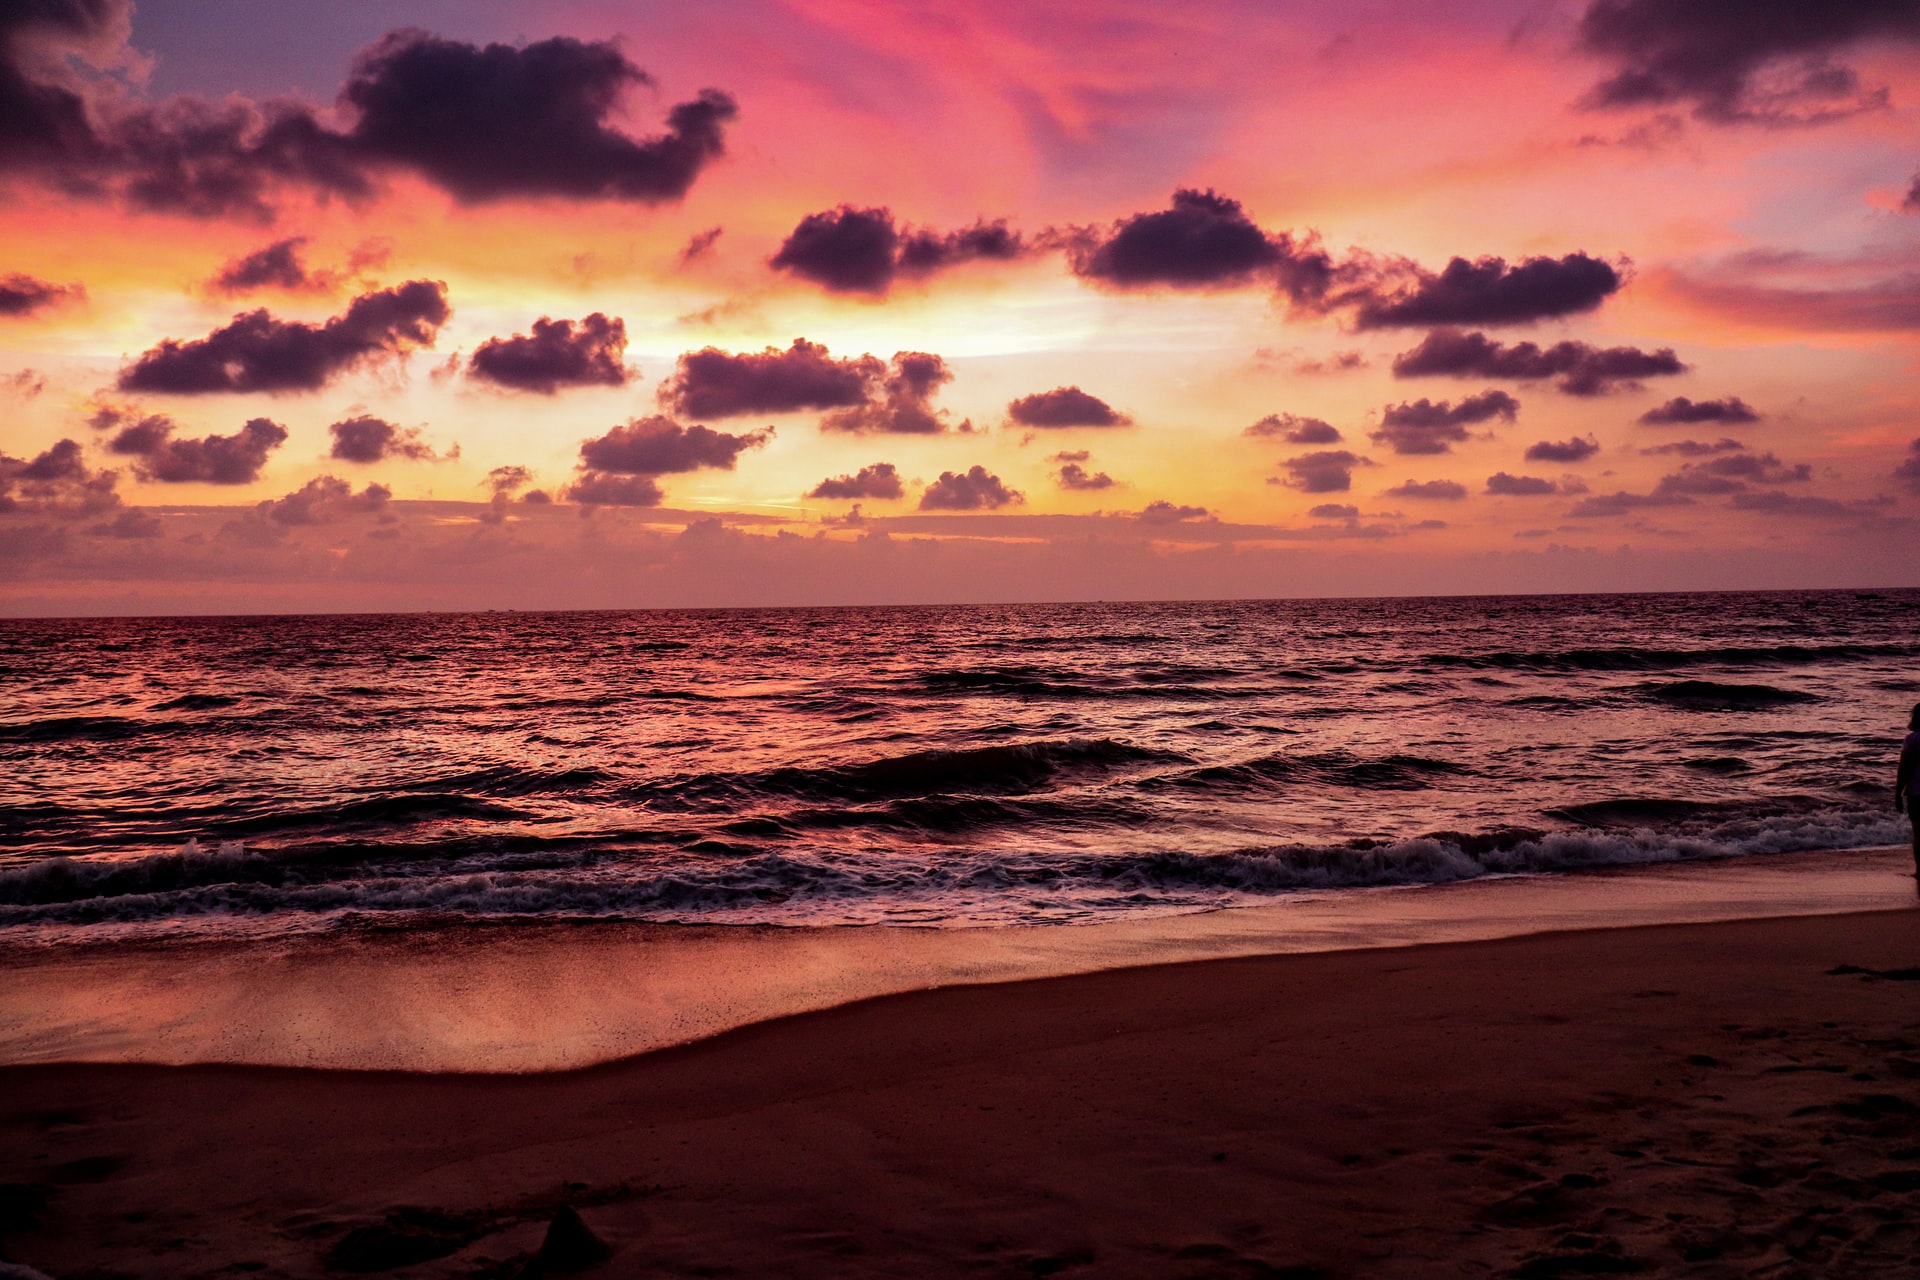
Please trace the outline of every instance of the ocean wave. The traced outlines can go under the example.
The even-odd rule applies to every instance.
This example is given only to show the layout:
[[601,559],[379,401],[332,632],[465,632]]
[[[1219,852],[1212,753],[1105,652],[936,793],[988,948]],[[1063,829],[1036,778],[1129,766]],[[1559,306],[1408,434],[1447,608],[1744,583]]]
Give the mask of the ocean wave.
[[1399,754],[1370,759],[1345,751],[1300,754],[1274,753],[1232,763],[1210,765],[1152,778],[1141,785],[1151,788],[1256,788],[1274,784],[1314,785],[1363,790],[1417,790],[1433,785],[1434,779],[1473,772],[1468,767],[1446,760]]
[[1415,667],[1514,670],[1561,672],[1649,671],[1698,666],[1754,667],[1793,666],[1849,661],[1909,658],[1920,654],[1920,644],[1853,644],[1837,645],[1732,646],[1692,649],[1627,646],[1611,648],[1582,648],[1553,651],[1496,651],[1473,654],[1430,653],[1411,660]]
[[1144,748],[1113,739],[1097,738],[1029,742],[973,748],[927,750],[852,764],[781,768],[736,774],[712,774],[630,787],[625,794],[663,808],[715,806],[753,797],[775,797],[860,803],[941,794],[1019,794],[1057,783],[1067,777],[1104,774],[1127,766],[1189,759],[1178,753]]
[[1819,701],[1818,696],[1807,692],[1760,684],[1731,684],[1700,680],[1688,680],[1647,686],[1643,691],[1648,698],[1682,709],[1720,711],[1758,710]]
[[974,852],[930,858],[892,852],[866,856],[788,852],[706,858],[682,854],[659,861],[307,882],[273,860],[231,844],[120,864],[62,860],[0,872],[0,925],[127,922],[216,915],[436,913],[453,917],[577,917],[786,924],[871,923],[909,912],[921,922],[1012,923],[1039,918],[1096,918],[1151,908],[1202,908],[1249,904],[1291,892],[1451,883],[1493,875],[1530,874],[1893,843],[1905,836],[1906,823],[1893,814],[1828,810],[1655,828],[1439,833],[1369,845],[1256,847],[1221,853],[1166,851],[1111,855]]

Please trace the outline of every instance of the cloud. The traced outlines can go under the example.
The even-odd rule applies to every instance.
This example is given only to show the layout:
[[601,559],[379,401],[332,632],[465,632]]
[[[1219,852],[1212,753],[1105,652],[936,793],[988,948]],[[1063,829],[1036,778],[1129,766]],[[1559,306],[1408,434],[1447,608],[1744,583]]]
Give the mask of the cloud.
[[283,526],[308,526],[328,523],[353,515],[375,514],[383,510],[391,499],[391,490],[383,485],[370,483],[358,494],[353,493],[351,483],[330,475],[322,475],[309,481],[299,489],[280,498],[261,502],[256,509],[266,519]]
[[1268,415],[1244,429],[1242,435],[1257,438],[1275,438],[1293,444],[1325,444],[1338,443],[1344,438],[1339,430],[1321,419],[1285,413]]
[[1728,504],[1735,510],[1758,512],[1776,516],[1820,518],[1858,517],[1866,513],[1859,508],[1830,498],[1790,495],[1778,489],[1759,493],[1747,492],[1734,493]]
[[896,468],[893,463],[875,463],[861,468],[857,473],[824,479],[807,493],[807,497],[827,499],[898,499],[903,496],[903,486]]
[[327,429],[334,439],[329,453],[333,459],[362,464],[370,464],[392,459],[425,460],[435,458],[434,451],[421,438],[419,428],[402,428],[381,418],[368,415],[362,415],[332,423]]
[[624,321],[596,311],[578,323],[544,317],[534,322],[531,334],[489,339],[476,348],[468,363],[468,376],[508,389],[550,395],[567,386],[624,386],[631,374],[624,362],[627,339]]
[[1131,425],[1131,418],[1115,410],[1104,401],[1074,386],[1062,386],[1049,391],[1031,394],[1014,400],[1008,405],[1008,413],[1013,422],[1033,428],[1116,427]]
[[31,459],[18,459],[0,452],[0,513],[19,512],[63,518],[87,518],[117,508],[121,502],[115,490],[119,474],[112,470],[91,471],[84,463],[81,444],[69,438],[59,441]]
[[299,251],[309,240],[304,235],[278,241],[226,263],[212,283],[215,289],[230,296],[264,288],[276,288],[289,291],[303,291],[328,287],[328,282],[309,273],[300,259]]
[[1706,423],[1750,423],[1759,421],[1762,416],[1737,397],[1729,397],[1723,400],[1694,401],[1681,395],[1645,412],[1638,418],[1641,423],[1651,425],[1676,425]]
[[1368,362],[1362,352],[1357,350],[1349,350],[1334,353],[1326,358],[1299,358],[1291,366],[1291,372],[1301,376],[1327,376],[1345,373],[1368,367]]
[[[662,490],[651,477],[643,475],[615,475],[602,472],[585,472],[562,492],[570,501],[584,505],[650,507],[659,505],[663,497]],[[525,500],[533,501],[531,493]]]
[[770,346],[760,353],[731,354],[712,347],[680,355],[675,373],[658,388],[660,404],[685,417],[720,418],[757,414],[857,407],[868,403],[873,388],[887,375],[887,366],[871,354],[852,359],[833,359],[825,346],[798,337],[786,351]]
[[117,384],[120,390],[180,394],[319,390],[331,377],[373,357],[399,354],[418,346],[431,346],[450,315],[444,283],[422,280],[356,297],[346,312],[320,325],[280,321],[263,309],[237,315],[230,324],[197,341],[164,340],[120,373]]
[[32,368],[22,368],[9,375],[0,375],[0,389],[24,400],[32,400],[44,392],[47,386],[47,380],[44,374]]
[[1910,492],[1920,495],[1920,437],[1909,444],[1907,457],[1895,467],[1891,476]]
[[1153,525],[1165,525],[1207,518],[1210,514],[1207,508],[1197,506],[1177,504],[1164,500],[1154,500],[1135,516],[1140,522]]
[[1585,105],[1600,109],[1690,104],[1696,117],[1714,124],[1813,125],[1886,105],[1887,90],[1862,86],[1857,71],[1835,60],[1836,55],[1873,42],[1920,43],[1920,12],[1910,0],[1831,0],[1813,7],[1786,0],[1760,4],[1700,3],[1696,0],[1593,0],[1579,21],[1577,43],[1582,50],[1619,68],[1590,92]]
[[1663,477],[1656,488],[1656,493],[1667,494],[1719,495],[1742,492],[1752,483],[1780,484],[1810,481],[1813,472],[1809,464],[1784,465],[1772,452],[1757,455],[1744,452],[1718,455],[1705,462],[1687,464],[1679,471]]
[[665,416],[656,415],[615,426],[603,436],[583,442],[579,449],[582,469],[630,475],[653,475],[687,472],[703,468],[733,470],[740,453],[766,445],[775,435],[772,426],[738,435],[713,430],[701,425],[684,426]]
[[1638,387],[1640,378],[1675,375],[1689,371],[1670,347],[1648,352],[1634,347],[1598,348],[1582,341],[1562,341],[1544,349],[1529,340],[1507,345],[1478,332],[1441,328],[1430,331],[1418,346],[1395,357],[1392,367],[1396,378],[1435,376],[1529,380],[1558,378],[1557,388],[1569,395],[1592,396]]
[[1296,456],[1282,461],[1279,465],[1287,474],[1286,485],[1308,493],[1346,492],[1350,490],[1353,469],[1374,465],[1371,460],[1347,450],[1323,450]]
[[1623,515],[1645,509],[1693,505],[1693,498],[1684,495],[1671,493],[1644,495],[1620,491],[1610,495],[1596,495],[1585,499],[1569,510],[1569,516],[1579,518],[1597,518]]
[[1126,217],[1104,230],[1083,229],[1063,235],[1073,273],[1119,290],[1151,287],[1214,288],[1241,285],[1260,279],[1275,279],[1290,296],[1318,297],[1335,270],[1329,258],[1310,241],[1298,246],[1287,233],[1269,235],[1248,218],[1239,202],[1212,191],[1184,188],[1174,192],[1169,209]]
[[[488,508],[477,517],[482,524],[501,525],[506,521],[508,508],[514,494],[532,482],[533,474],[529,468],[521,465],[503,465],[492,469],[481,483],[492,491]],[[527,493],[521,498],[522,502],[541,504],[550,502],[552,498],[543,491],[535,490]]]
[[998,508],[1024,502],[1024,494],[1007,486],[998,478],[977,464],[964,473],[943,471],[938,479],[924,489],[918,509],[930,511],[967,511]]
[[1917,172],[1912,179],[1911,184],[1902,202],[1901,211],[1907,213],[1920,213],[1920,172]]
[[[614,128],[630,88],[653,83],[613,42],[556,38],[519,45],[461,43],[414,30],[394,30],[357,56],[339,96],[349,127],[336,130],[306,105],[286,99],[261,105],[234,96],[217,103],[182,96],[144,107],[98,87],[104,71],[128,60],[129,5],[123,0],[37,0],[0,18],[0,167],[34,174],[69,193],[120,197],[134,207],[208,217],[272,218],[272,194],[282,186],[363,201],[384,172],[415,173],[468,204],[513,197],[632,200],[647,203],[678,199],[723,149],[723,129],[738,113],[732,99],[712,89],[669,109],[665,134],[638,140]],[[76,60],[96,69],[92,76],[75,73]]]
[[1583,462],[1600,452],[1600,445],[1593,436],[1570,438],[1565,441],[1540,441],[1528,447],[1524,455],[1527,460],[1572,464]]
[[1489,390],[1462,400],[1457,406],[1448,401],[1432,402],[1425,398],[1383,409],[1381,428],[1369,434],[1376,443],[1386,444],[1399,454],[1420,455],[1450,452],[1451,444],[1464,441],[1470,436],[1467,427],[1498,418],[1513,422],[1520,407],[1518,400],[1503,391]]
[[1093,491],[1104,490],[1115,486],[1116,482],[1105,472],[1090,473],[1079,461],[1064,461],[1055,476],[1058,487],[1070,491]]
[[162,522],[150,512],[137,508],[127,508],[120,511],[115,519],[90,526],[87,531],[88,535],[125,540],[146,540],[163,536]]
[[1501,496],[1544,496],[1559,493],[1560,487],[1548,479],[1522,475],[1518,476],[1502,471],[1487,478],[1485,493]]
[[[246,484],[258,479],[271,453],[287,440],[287,428],[266,418],[251,418],[235,435],[210,435],[195,439],[175,439],[176,423],[165,415],[156,414],[135,418],[131,412],[124,414],[119,432],[106,444],[110,452],[135,457],[134,470],[143,480],[166,483]],[[93,418],[96,426],[114,413],[104,409]]]
[[708,255],[724,232],[724,226],[715,226],[691,236],[678,255],[678,264],[684,267]]
[[1517,325],[1594,310],[1625,283],[1614,265],[1579,251],[1559,258],[1531,257],[1510,266],[1503,257],[1491,256],[1471,261],[1455,256],[1438,275],[1417,267],[1403,268],[1413,276],[1410,282],[1390,292],[1376,291],[1359,299],[1354,323],[1358,329],[1464,325]]
[[1419,481],[1409,480],[1384,491],[1382,496],[1424,500],[1458,501],[1467,498],[1468,491],[1465,485],[1451,480],[1438,479],[1429,481]]
[[1685,457],[1702,457],[1746,450],[1748,446],[1742,442],[1729,438],[1722,438],[1714,443],[1689,440],[1673,442],[1638,450],[1643,456],[1674,455]]
[[897,227],[890,208],[858,208],[843,204],[832,210],[806,215],[789,235],[768,265],[821,285],[831,292],[884,295],[898,276],[922,278],[966,262],[983,259],[1008,261],[1030,253],[1030,246],[1002,220],[977,222],[970,227],[949,232]]
[[930,400],[940,387],[953,380],[953,373],[939,355],[919,352],[899,352],[894,355],[889,372],[878,387],[878,399],[829,413],[821,421],[822,430],[859,433],[934,434],[946,430],[945,412],[932,409]]
[[737,117],[737,106],[728,95],[710,89],[669,109],[665,134],[639,141],[610,127],[630,86],[651,86],[652,79],[624,56],[616,42],[558,37],[518,46],[491,43],[483,47],[438,38],[414,29],[391,32],[358,57],[340,96],[359,116],[349,135],[356,155],[417,171],[465,203],[529,196],[612,199],[655,203],[682,198],[702,170],[723,153],[723,127]]
[[79,285],[56,285],[25,274],[15,273],[0,276],[0,317],[21,317],[85,296],[85,290]]
[[1361,510],[1352,504],[1324,503],[1310,508],[1308,514],[1311,518],[1333,520],[1358,520]]

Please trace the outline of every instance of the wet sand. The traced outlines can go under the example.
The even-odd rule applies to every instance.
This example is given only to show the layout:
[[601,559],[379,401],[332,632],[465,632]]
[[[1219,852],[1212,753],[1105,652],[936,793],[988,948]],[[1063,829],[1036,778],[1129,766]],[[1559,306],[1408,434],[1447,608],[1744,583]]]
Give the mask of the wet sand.
[[743,1027],[697,1043],[574,1072],[521,1076],[322,1071],[247,1066],[19,1065],[0,1072],[0,1249],[49,1275],[524,1275],[553,1213],[569,1204],[615,1252],[583,1275],[986,1276],[1913,1275],[1920,1258],[1920,910],[1863,913],[1596,930],[1385,949],[1232,958],[904,993]]

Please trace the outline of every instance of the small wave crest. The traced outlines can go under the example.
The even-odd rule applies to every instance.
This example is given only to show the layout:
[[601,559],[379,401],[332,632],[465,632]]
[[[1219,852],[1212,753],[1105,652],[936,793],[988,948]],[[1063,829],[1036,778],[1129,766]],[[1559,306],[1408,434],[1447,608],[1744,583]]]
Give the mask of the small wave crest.
[[1734,684],[1700,680],[1687,680],[1648,686],[1644,691],[1647,697],[1680,709],[1718,711],[1758,710],[1820,701],[1815,694],[1763,684]]
[[1814,812],[1688,823],[1677,827],[1582,828],[1551,832],[1511,829],[1481,833],[1437,832],[1399,841],[1333,846],[1279,845],[1215,853],[1148,851],[1125,854],[973,852],[932,857],[891,852],[866,855],[782,851],[702,858],[690,850],[656,858],[402,876],[376,873],[355,879],[308,880],[278,861],[231,844],[117,863],[62,859],[0,873],[0,925],[138,922],[190,916],[349,913],[437,913],[460,917],[541,916],[815,925],[869,923],[910,918],[916,923],[1003,924],[1106,918],[1147,909],[1202,909],[1255,903],[1287,892],[1442,884],[1484,877],[1888,844],[1905,837],[1906,823],[1892,814],[1830,809]]

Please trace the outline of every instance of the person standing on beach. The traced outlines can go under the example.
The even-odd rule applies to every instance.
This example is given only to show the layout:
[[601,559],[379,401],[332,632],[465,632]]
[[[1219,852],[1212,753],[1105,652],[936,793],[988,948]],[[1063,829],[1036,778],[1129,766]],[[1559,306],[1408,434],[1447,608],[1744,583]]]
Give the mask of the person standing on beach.
[[1916,889],[1920,892],[1920,704],[1916,704],[1910,715],[1909,732],[1904,740],[1898,763],[1895,786],[1896,811],[1905,811],[1911,824],[1916,871]]

